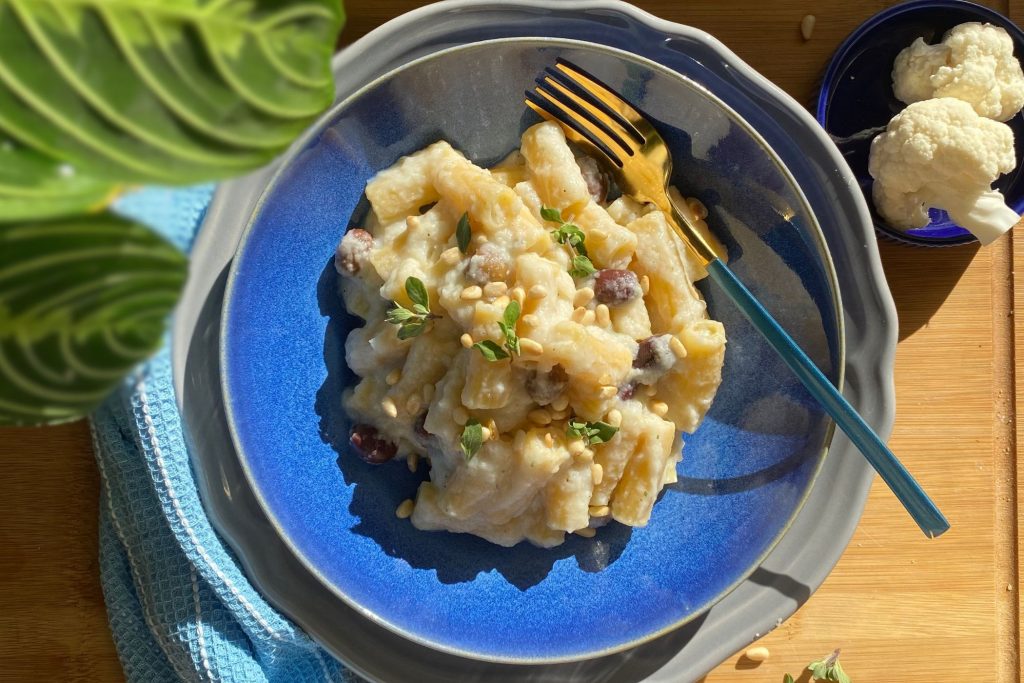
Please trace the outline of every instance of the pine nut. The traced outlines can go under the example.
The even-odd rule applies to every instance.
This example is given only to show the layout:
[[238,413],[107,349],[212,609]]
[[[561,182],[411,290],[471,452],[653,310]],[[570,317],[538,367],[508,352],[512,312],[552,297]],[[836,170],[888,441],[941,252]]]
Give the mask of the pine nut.
[[545,434],[544,439],[545,445],[550,448],[554,446],[554,440],[552,435],[550,432]]
[[460,294],[460,298],[465,301],[472,301],[480,299],[483,294],[482,288],[476,285],[472,285],[463,289]]
[[396,368],[389,372],[385,379],[385,383],[389,386],[393,386],[399,382],[401,378],[402,374],[401,370]]
[[640,279],[640,285],[642,291],[645,295],[649,293],[650,287],[650,280],[647,275],[643,275]]
[[566,394],[562,394],[553,401],[550,405],[554,410],[560,412],[564,410],[568,407],[569,403],[569,398]]
[[536,341],[528,338],[520,338],[519,342],[520,346],[520,350],[524,353],[527,353],[531,355],[541,355],[544,353],[544,349],[543,345]]
[[542,299],[547,296],[547,292],[546,288],[542,285],[538,284],[531,286],[528,292],[528,296],[533,299]]
[[594,324],[596,319],[596,313],[592,310],[586,310],[582,317],[581,324],[586,325],[590,325]]
[[588,527],[584,527],[575,531],[574,533],[582,537],[587,538],[591,538],[595,536],[596,530],[592,528]]
[[584,443],[581,439],[577,439],[570,442],[568,446],[568,451],[571,455],[576,456],[581,454],[586,448]]
[[457,264],[461,258],[460,250],[456,247],[452,247],[442,252],[440,258],[444,264],[451,266]]
[[513,300],[517,301],[521,306],[525,300],[526,294],[523,288],[517,286],[512,289],[510,293]]
[[[595,517],[602,517],[607,516],[610,512],[610,508],[606,504],[601,506],[590,506],[589,511],[590,516]],[[600,468],[600,465],[595,464],[591,468]]]
[[391,397],[385,397],[381,402],[382,411],[391,418],[396,418],[398,414],[397,407],[394,401]]
[[463,347],[468,349],[473,347],[474,342],[473,337],[467,333],[463,333],[460,338],[460,342]]
[[483,291],[484,296],[491,298],[496,298],[505,294],[508,290],[506,282],[496,281],[494,282],[489,282],[484,286]]
[[[601,483],[603,479],[603,468],[601,464],[597,463],[593,463],[591,466],[592,481],[595,486]],[[591,514],[595,516],[602,516],[607,515],[609,510],[607,506],[602,506],[603,512],[599,514],[592,511]]]
[[770,658],[770,652],[768,648],[763,646],[749,648],[743,655],[748,659],[755,662],[763,662]]
[[669,341],[669,347],[679,360],[687,357],[687,351],[684,344],[676,337],[672,336]]
[[573,310],[571,315],[571,319],[575,322],[582,324],[585,314],[588,312],[586,308],[578,307]]
[[584,287],[576,292],[573,299],[573,307],[585,307],[594,298],[595,294],[594,290],[589,287]]
[[415,504],[413,500],[409,499],[405,499],[398,507],[395,512],[396,516],[400,519],[406,519],[410,517],[413,512]]
[[611,385],[606,385],[601,388],[600,393],[600,397],[605,399],[614,397],[618,392],[618,387]]
[[661,401],[652,401],[649,405],[651,412],[660,417],[664,417],[668,411],[668,405]]
[[532,314],[527,314],[522,317],[521,321],[525,326],[534,327],[538,327],[540,323],[539,319],[536,315]]
[[540,426],[545,426],[551,423],[552,420],[549,412],[542,409],[536,409],[528,412],[528,419],[532,422]]
[[623,417],[621,412],[617,409],[613,409],[608,412],[607,418],[608,424],[612,426],[617,428],[621,426],[622,421]]
[[417,415],[422,407],[422,402],[419,394],[413,394],[407,399],[406,406],[407,412],[412,415]]
[[596,323],[602,327],[609,327],[611,323],[610,316],[610,311],[607,305],[603,304],[599,304],[595,309]]

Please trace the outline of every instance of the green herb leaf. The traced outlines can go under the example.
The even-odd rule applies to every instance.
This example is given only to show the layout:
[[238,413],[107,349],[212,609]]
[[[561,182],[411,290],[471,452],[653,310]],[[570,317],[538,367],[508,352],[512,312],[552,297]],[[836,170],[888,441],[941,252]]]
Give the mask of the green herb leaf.
[[430,311],[427,307],[420,304],[414,304],[412,311],[419,315],[425,316],[429,315]]
[[467,253],[472,235],[469,221],[468,212],[465,212],[460,218],[457,225],[456,236],[458,247],[463,254]]
[[391,324],[397,324],[399,325],[416,317],[416,315],[411,311],[395,303],[395,306],[387,311],[385,321]]
[[521,306],[518,301],[512,300],[506,307],[503,313],[503,323],[509,328],[514,330],[521,313]]
[[410,299],[414,304],[418,304],[429,311],[429,298],[424,283],[419,279],[413,276],[406,278],[405,286],[405,290]]
[[591,422],[587,422],[574,418],[568,421],[567,426],[567,436],[570,438],[582,438],[590,444],[595,444],[606,443],[612,439],[619,429],[601,421]]
[[540,212],[542,217],[547,221],[562,223],[562,219],[560,210],[548,207],[542,207]]
[[783,682],[784,683],[795,683],[794,679],[791,675],[787,673],[784,677]]
[[166,317],[175,304],[187,273],[187,259],[180,251],[146,227],[103,212],[94,216],[24,224],[0,223],[0,360],[0,425],[37,425],[67,422],[87,414],[111,392],[134,367],[157,348],[164,334]]
[[577,255],[572,259],[572,266],[569,271],[570,275],[577,279],[587,277],[597,272],[593,264],[587,256]]
[[811,673],[813,679],[820,681],[825,681],[835,683],[851,683],[851,679],[843,670],[839,660],[840,650],[837,648],[833,653],[821,660],[815,661],[810,663],[807,668]]
[[588,423],[591,444],[602,443],[606,443],[612,439],[619,429],[601,421]]
[[404,340],[422,335],[426,327],[426,322],[422,321],[414,321],[402,325],[399,329],[397,335],[399,340]]
[[553,240],[561,244],[567,244],[581,254],[587,255],[587,251],[585,245],[585,233],[576,225],[569,223],[565,223],[559,228],[551,232]]
[[461,437],[460,444],[461,449],[467,461],[472,459],[482,446],[483,442],[483,438],[482,427],[477,419],[471,418],[466,423]]
[[509,354],[500,346],[492,340],[484,340],[474,344],[473,347],[479,350],[486,360],[493,362],[504,359],[509,358]]

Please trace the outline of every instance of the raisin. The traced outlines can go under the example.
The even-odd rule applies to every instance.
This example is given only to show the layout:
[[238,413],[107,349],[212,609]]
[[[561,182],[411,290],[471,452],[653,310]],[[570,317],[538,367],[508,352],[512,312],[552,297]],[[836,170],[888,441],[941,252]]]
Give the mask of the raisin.
[[649,337],[639,341],[637,352],[633,362],[633,368],[663,373],[668,371],[675,364],[676,358],[669,345],[670,334]]
[[598,302],[611,306],[624,304],[642,295],[642,291],[637,276],[632,271],[620,269],[602,269],[597,273],[594,285],[595,298]]
[[353,275],[357,274],[370,255],[373,245],[373,237],[365,230],[358,228],[347,231],[337,246],[335,257],[335,267],[338,273],[344,275]]
[[381,464],[394,458],[397,452],[397,445],[380,437],[376,428],[365,424],[360,424],[353,427],[350,437],[350,442],[361,459],[370,464]]
[[606,201],[609,183],[608,177],[602,170],[599,165],[592,157],[586,156],[581,156],[576,158],[576,162],[579,167],[586,184],[588,192],[593,200],[601,205]]
[[482,286],[494,281],[505,281],[509,274],[509,263],[500,249],[485,242],[468,261],[466,272],[467,279],[475,284]]
[[555,364],[549,372],[532,371],[527,378],[525,385],[528,394],[538,405],[548,405],[563,393],[568,384],[569,378],[563,367]]

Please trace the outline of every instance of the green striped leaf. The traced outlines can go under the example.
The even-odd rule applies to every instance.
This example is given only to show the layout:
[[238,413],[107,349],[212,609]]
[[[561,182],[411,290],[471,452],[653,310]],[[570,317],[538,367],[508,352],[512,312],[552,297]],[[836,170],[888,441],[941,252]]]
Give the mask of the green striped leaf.
[[0,131],[44,155],[71,165],[80,177],[94,177],[116,182],[190,183],[236,175],[262,165],[282,151],[334,98],[330,59],[343,16],[339,0],[25,0],[0,0]]
[[70,165],[59,162],[36,151],[18,144],[13,141],[0,138],[0,221],[20,222],[66,216],[97,211],[105,205],[115,193],[116,188],[108,183],[78,174]]
[[166,317],[177,300],[188,269],[185,255],[148,229],[105,212],[96,216],[26,224],[0,223],[0,425],[25,424],[52,424],[75,419],[92,410],[136,364],[155,350],[163,334]]

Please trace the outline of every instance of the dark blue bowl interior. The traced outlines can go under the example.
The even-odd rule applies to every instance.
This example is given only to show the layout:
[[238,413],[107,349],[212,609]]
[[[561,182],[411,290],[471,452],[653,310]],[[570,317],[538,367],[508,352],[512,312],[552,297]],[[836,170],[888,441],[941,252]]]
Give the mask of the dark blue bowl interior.
[[[365,88],[336,109],[287,163],[264,196],[233,266],[222,333],[225,398],[241,460],[255,492],[291,548],[338,595],[406,636],[439,648],[488,659],[531,661],[587,657],[637,643],[698,615],[752,572],[785,530],[805,498],[831,438],[831,422],[739,312],[713,287],[703,286],[712,316],[725,323],[729,340],[722,386],[707,420],[687,442],[678,483],[666,488],[647,528],[605,527],[592,539],[573,537],[557,549],[501,548],[471,536],[422,532],[394,516],[395,507],[413,494],[426,469],[411,475],[403,461],[369,467],[350,452],[340,394],[355,379],[344,364],[343,341],[358,322],[343,310],[332,264],[333,247],[344,230],[363,217],[365,181],[403,156],[443,137],[480,164],[491,164],[517,146],[520,133],[537,120],[522,106],[522,92],[559,56],[581,65],[627,96],[653,119],[674,152],[676,185],[710,207],[709,224],[729,248],[731,265],[832,380],[837,380],[843,351],[831,265],[811,213],[785,170],[748,125],[696,85],[636,57],[586,44],[526,39],[480,44],[415,63]],[[699,83],[707,72],[695,59],[684,72]]]
[[[946,31],[964,22],[985,22],[1004,27],[1013,39],[1017,58],[1024,56],[1024,32],[1006,17],[985,7],[957,0],[925,1],[897,5],[874,16],[850,35],[837,51],[826,73],[818,101],[817,118],[837,144],[857,178],[871,210],[876,228],[884,233],[905,241],[931,245],[950,245],[977,241],[969,232],[952,222],[943,210],[930,210],[931,223],[923,228],[901,231],[888,226],[874,209],[871,194],[872,180],[867,170],[871,138],[843,140],[862,131],[887,124],[892,117],[906,106],[893,95],[891,77],[892,65],[898,53],[919,37],[930,43],[939,42]],[[1020,166],[1011,173],[1000,177],[994,185],[1007,199],[1008,205],[1020,214],[1024,209],[1024,173]],[[1014,130],[1017,160],[1024,154],[1024,115],[1019,114],[1006,123]]]

